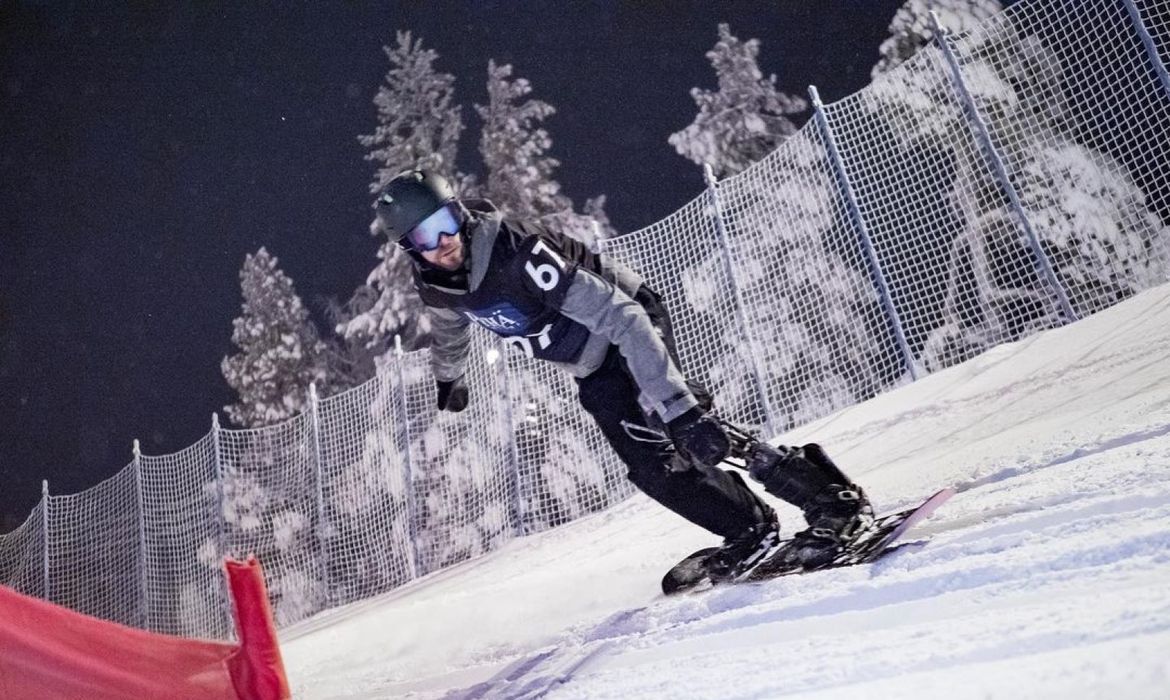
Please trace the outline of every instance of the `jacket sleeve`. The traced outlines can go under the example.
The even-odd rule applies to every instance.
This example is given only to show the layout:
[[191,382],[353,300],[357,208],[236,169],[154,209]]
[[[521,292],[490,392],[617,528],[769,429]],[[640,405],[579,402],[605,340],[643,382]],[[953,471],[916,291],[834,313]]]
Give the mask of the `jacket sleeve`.
[[465,373],[470,344],[470,321],[461,314],[451,309],[427,307],[431,320],[432,343],[430,349],[431,370],[437,381],[455,381]]
[[610,282],[585,269],[576,269],[558,308],[563,315],[583,325],[590,331],[607,339],[618,348],[643,395],[648,399],[665,423],[677,417],[699,403],[691,393],[681,372],[674,364],[661,337],[642,306]]

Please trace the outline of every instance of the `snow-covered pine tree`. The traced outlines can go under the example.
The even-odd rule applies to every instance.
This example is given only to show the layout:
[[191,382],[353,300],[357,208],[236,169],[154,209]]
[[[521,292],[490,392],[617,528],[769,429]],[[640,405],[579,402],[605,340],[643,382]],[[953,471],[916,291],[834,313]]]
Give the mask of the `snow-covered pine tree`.
[[999,0],[907,0],[903,6],[897,10],[889,26],[890,36],[879,47],[880,61],[871,69],[871,76],[875,78],[899,66],[934,38],[933,26],[929,13],[932,9],[937,14],[943,26],[953,33],[964,33],[1003,9]]
[[[1147,206],[1147,198],[1123,163],[1080,141],[1069,121],[1069,97],[1065,94],[1066,68],[1041,35],[1023,33],[1006,12],[988,18],[996,3],[953,3],[943,25],[967,29],[959,41],[964,79],[1013,176],[1013,181],[1031,224],[1078,316],[1088,315],[1151,285],[1166,272],[1165,225]],[[945,301],[939,326],[928,336],[921,360],[931,370],[963,361],[988,348],[1061,323],[1060,307],[1038,270],[1025,235],[971,131],[939,56],[894,70],[874,68],[873,106],[902,147],[910,152],[939,151],[952,159],[953,181],[947,198],[962,226],[950,245]],[[902,7],[902,25],[929,26],[925,4],[912,0]]]
[[717,177],[724,178],[742,171],[765,156],[797,130],[789,116],[806,111],[809,105],[804,99],[781,92],[776,88],[776,75],[764,77],[758,65],[759,39],[741,41],[730,33],[729,25],[721,23],[718,27],[719,39],[714,48],[706,54],[716,73],[719,89],[713,92],[696,86],[690,92],[699,110],[693,122],[684,129],[671,135],[668,140],[679,154],[700,165],[709,164]]
[[[436,71],[434,64],[439,55],[432,49],[423,49],[422,39],[413,39],[410,32],[398,32],[396,47],[383,47],[391,66],[374,100],[378,110],[378,126],[373,134],[359,136],[359,141],[370,150],[365,159],[379,164],[369,191],[375,195],[396,173],[413,168],[433,169],[456,183],[469,180],[455,172],[458,141],[464,128],[460,106],[454,103],[454,76]],[[363,342],[370,348],[387,346],[387,339],[400,334],[405,347],[409,349],[425,343],[430,329],[420,301],[412,286],[409,260],[394,241],[384,240],[378,251],[379,263],[369,275],[366,283],[378,292],[378,297],[370,307],[338,327],[338,332],[349,342]],[[371,234],[384,235],[376,221],[371,224]]]
[[552,143],[550,135],[541,125],[547,117],[555,113],[555,107],[541,100],[528,98],[533,89],[527,79],[512,77],[513,67],[489,61],[487,85],[489,100],[487,105],[475,105],[483,124],[479,148],[487,174],[482,193],[509,216],[538,220],[588,243],[596,239],[598,229],[604,238],[614,233],[604,212],[604,196],[589,200],[584,207],[585,214],[575,213],[571,199],[563,194],[554,174],[561,162],[546,154]]
[[239,402],[224,407],[229,418],[239,426],[260,427],[283,421],[302,411],[306,403],[310,383],[323,384],[326,378],[325,347],[290,279],[278,267],[278,260],[261,247],[257,253],[247,255],[240,274],[243,298],[242,315],[234,320],[232,340],[240,352],[223,358],[220,367],[225,380],[238,394]]
[[382,47],[392,65],[373,101],[377,107],[378,125],[374,133],[357,137],[370,151],[364,158],[379,164],[370,187],[371,194],[377,194],[393,176],[407,168],[421,168],[435,171],[453,179],[459,138],[464,128],[460,106],[453,103],[455,77],[438,71],[433,66],[439,55],[432,49],[423,49],[422,39],[412,39],[411,32],[398,32],[396,47]]

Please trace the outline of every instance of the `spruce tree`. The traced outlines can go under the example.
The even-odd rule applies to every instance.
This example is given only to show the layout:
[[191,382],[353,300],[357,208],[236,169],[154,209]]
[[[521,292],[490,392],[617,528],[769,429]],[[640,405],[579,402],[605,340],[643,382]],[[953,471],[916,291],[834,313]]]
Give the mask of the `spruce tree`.
[[479,148],[487,174],[482,193],[506,214],[514,217],[540,221],[588,243],[596,237],[594,221],[604,238],[613,232],[603,211],[604,197],[588,200],[584,214],[575,213],[571,199],[561,192],[561,186],[553,175],[561,163],[546,153],[553,144],[550,135],[542,125],[545,119],[555,113],[555,108],[546,102],[528,97],[533,88],[525,78],[512,78],[513,67],[488,61],[488,104],[475,106],[483,122]]
[[[373,101],[378,110],[378,126],[373,134],[359,136],[359,141],[369,149],[366,159],[379,164],[369,190],[376,195],[393,176],[405,170],[419,168],[435,171],[457,183],[468,179],[456,173],[455,163],[459,138],[464,128],[460,106],[454,103],[454,76],[436,71],[434,64],[439,55],[432,49],[424,49],[421,39],[414,40],[409,32],[398,32],[396,47],[383,47],[391,66]],[[395,334],[400,334],[407,349],[425,343],[430,330],[421,302],[413,288],[409,259],[393,240],[383,240],[377,254],[380,261],[365,281],[379,296],[369,308],[338,326],[338,332],[349,342],[362,342],[369,348],[384,347]],[[371,234],[385,236],[376,220],[371,223]]]
[[239,426],[259,427],[273,424],[290,418],[305,408],[310,383],[323,384],[326,379],[325,346],[295,290],[292,281],[278,267],[278,260],[261,247],[257,253],[247,255],[240,276],[243,297],[242,315],[233,321],[232,342],[240,351],[221,360],[221,370],[226,382],[239,394],[237,403],[224,407],[228,417]]
[[396,47],[382,47],[392,65],[374,99],[377,109],[378,125],[374,133],[357,137],[360,143],[370,149],[365,158],[379,165],[369,191],[376,195],[393,176],[407,168],[421,168],[435,171],[449,178],[454,177],[458,142],[464,126],[459,105],[454,103],[454,76],[436,71],[434,64],[439,55],[432,49],[423,49],[422,39],[413,40],[410,32],[398,32]]
[[691,125],[669,137],[669,142],[679,154],[700,165],[709,164],[717,177],[724,178],[742,171],[765,156],[796,131],[796,126],[788,117],[805,111],[809,105],[804,99],[780,92],[776,87],[776,75],[764,77],[758,65],[759,43],[757,39],[741,41],[730,33],[729,25],[721,23],[718,27],[719,39],[714,48],[706,54],[716,73],[719,89],[714,91],[696,87],[690,91],[699,111]]
[[932,9],[938,16],[942,25],[954,33],[963,33],[977,26],[981,22],[1004,9],[998,0],[908,0],[895,14],[889,26],[890,36],[879,47],[880,61],[873,67],[871,74],[874,78],[897,67],[934,39],[933,24],[929,14]]

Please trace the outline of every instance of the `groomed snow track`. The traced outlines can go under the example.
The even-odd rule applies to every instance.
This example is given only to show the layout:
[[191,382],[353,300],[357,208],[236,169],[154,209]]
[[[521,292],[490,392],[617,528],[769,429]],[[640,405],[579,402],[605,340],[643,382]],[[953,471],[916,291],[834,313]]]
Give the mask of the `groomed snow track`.
[[[1009,345],[786,435],[782,442],[819,441],[865,486],[882,511],[908,505],[944,485],[957,485],[960,492],[909,538],[930,541],[901,549],[878,563],[667,599],[658,594],[658,581],[670,563],[712,538],[639,496],[605,513],[511,544],[497,552],[378,599],[332,612],[284,632],[285,658],[297,698],[741,698],[974,697],[1165,698],[1170,687],[1170,286],[1162,286],[1073,325]],[[798,515],[781,507],[781,519],[791,527]]]

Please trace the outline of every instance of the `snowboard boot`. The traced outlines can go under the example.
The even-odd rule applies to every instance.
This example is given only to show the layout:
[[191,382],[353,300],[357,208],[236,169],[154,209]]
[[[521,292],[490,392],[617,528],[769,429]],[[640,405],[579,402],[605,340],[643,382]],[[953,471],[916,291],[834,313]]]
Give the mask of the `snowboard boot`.
[[799,447],[774,447],[761,442],[751,446],[746,462],[752,477],[763,484],[767,492],[801,509],[809,527],[793,536],[794,543],[785,551],[786,558],[796,557],[805,568],[814,568],[828,563],[873,522],[873,511],[863,491],[851,482],[816,443],[812,443]]
[[712,581],[726,581],[733,580],[755,567],[773,550],[780,541],[779,524],[773,512],[770,519],[761,522],[734,536],[726,538],[723,545],[706,559],[705,567]]
[[853,484],[830,484],[813,498],[803,512],[809,527],[794,536],[802,564],[807,568],[822,566],[830,561],[861,533],[871,527],[874,521],[873,510],[863,491]]

